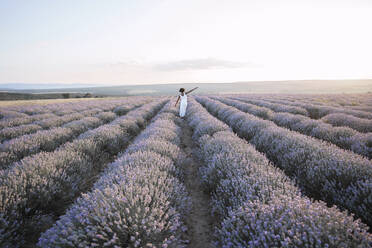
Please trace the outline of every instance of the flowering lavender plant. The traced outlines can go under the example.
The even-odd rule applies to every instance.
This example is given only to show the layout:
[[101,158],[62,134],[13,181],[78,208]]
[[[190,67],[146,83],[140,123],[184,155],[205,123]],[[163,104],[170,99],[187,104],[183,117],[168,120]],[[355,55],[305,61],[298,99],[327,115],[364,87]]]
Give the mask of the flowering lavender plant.
[[[2,213],[0,223],[5,224],[1,228],[0,236],[1,244],[21,245],[28,233],[37,233],[47,226],[51,225],[51,219],[46,216],[58,215],[62,205],[69,202],[80,194],[89,185],[91,180],[103,169],[108,158],[123,149],[131,140],[124,128],[115,124],[107,124],[88,132],[80,138],[65,144],[55,151],[48,153],[41,153],[25,158],[0,174],[0,208]],[[149,119],[148,112],[154,114],[164,105],[165,101],[155,101],[133,111],[127,118],[135,121],[136,117],[141,121],[144,115]],[[43,220],[49,220],[40,226],[41,230],[35,230],[35,226]]]
[[[359,154],[372,158],[372,146],[370,141],[372,136],[372,134],[364,134],[347,127],[335,127],[327,123],[325,123],[321,120],[315,120],[305,116],[283,112],[276,113],[267,108],[255,106],[255,105],[233,100],[226,98],[216,97],[212,98],[221,101],[221,102],[234,107],[244,112],[252,114],[258,117],[272,121],[279,126],[285,127],[297,132],[330,142],[342,148],[347,149]],[[370,120],[360,119],[367,122]],[[225,118],[222,115],[221,118]]]
[[349,127],[363,133],[372,132],[372,120],[365,119],[352,116],[341,113],[334,113],[324,116],[321,120],[325,122],[333,125],[334,126],[344,126]]
[[[212,210],[220,222],[216,229],[215,238],[215,245],[219,247],[339,247],[357,246],[366,247],[372,242],[372,237],[367,231],[366,226],[358,221],[354,221],[353,217],[335,207],[329,209],[324,202],[315,202],[302,195],[299,190],[282,171],[276,168],[261,154],[245,141],[239,138],[227,129],[225,131],[217,132],[212,135],[206,133],[196,140],[200,147],[200,151],[207,166],[201,168],[202,178],[207,190],[211,193],[214,206]],[[203,116],[203,121],[219,122],[213,117],[198,103],[190,100],[187,118],[188,122],[196,126],[200,116]],[[201,103],[208,100],[198,98]]]
[[[160,114],[151,125],[145,129],[116,161],[109,165],[100,179],[94,186],[92,191],[78,199],[61,219],[50,229],[42,234],[38,244],[40,247],[61,246],[73,246],[80,245],[94,247],[106,246],[155,247],[182,247],[185,243],[181,237],[185,227],[182,221],[182,217],[189,209],[187,196],[183,185],[175,176],[178,170],[170,158],[178,157],[179,149],[173,149],[166,152],[160,147],[152,145],[153,139],[148,133],[165,133],[163,126],[167,121],[168,132],[174,132],[178,129],[172,121],[162,118]],[[169,140],[174,140],[173,135],[158,136],[157,143],[167,147],[176,146]],[[170,103],[164,108],[170,108]]]

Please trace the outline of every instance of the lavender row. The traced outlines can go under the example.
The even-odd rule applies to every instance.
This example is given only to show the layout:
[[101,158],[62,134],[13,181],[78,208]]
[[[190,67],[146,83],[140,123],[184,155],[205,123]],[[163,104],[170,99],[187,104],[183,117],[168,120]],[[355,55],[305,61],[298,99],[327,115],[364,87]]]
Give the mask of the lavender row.
[[[89,117],[67,123],[62,127],[58,127],[48,130],[40,130],[35,133],[21,136],[4,142],[5,143],[0,144],[0,161],[1,169],[7,168],[13,163],[23,158],[42,151],[49,152],[54,150],[61,145],[76,138],[78,134],[92,128],[105,124],[113,119],[113,113],[109,113],[105,115],[98,114],[96,118]],[[81,124],[80,128],[75,126]]]
[[368,132],[372,132],[372,119],[365,119],[352,116],[341,113],[335,113],[333,114],[329,114],[323,117],[321,120],[334,126],[340,126],[349,127],[360,132],[366,133]]
[[[294,95],[272,94],[261,94],[259,95],[249,95],[249,98],[253,98],[257,100],[261,100],[266,101],[272,103],[276,103],[286,105],[307,107],[309,112],[311,113],[313,117],[319,119],[318,113],[319,113],[317,106],[319,107],[328,109],[327,111],[334,111],[344,113],[346,109],[348,115],[352,115],[361,118],[370,115],[372,111],[372,103],[370,99],[372,95],[368,94],[350,94],[336,95],[332,94],[326,95],[304,95],[298,94]],[[246,93],[245,95],[239,95],[237,96],[243,97],[247,97]],[[236,97],[237,95],[228,95],[231,97]],[[333,108],[333,110],[330,110],[329,107]]]
[[[32,134],[21,136],[17,138],[6,141],[0,145],[0,168],[6,168],[12,163],[30,155],[35,154],[41,151],[52,151],[61,145],[75,138],[79,134],[88,130],[92,124],[92,120],[83,119],[82,122],[73,123],[73,125],[82,124],[81,128],[71,128],[67,123],[63,127],[59,127],[48,130],[40,130]],[[95,113],[99,113],[95,115],[100,118],[102,122],[96,122],[93,128],[106,123],[112,120],[112,114],[101,114],[99,109],[85,110],[82,114],[90,115]],[[43,122],[44,125],[51,126],[63,123],[68,120],[75,119],[83,115],[76,113],[75,114],[52,118],[51,121],[47,120]],[[127,113],[129,109],[133,109],[141,105],[143,102],[139,101],[136,103],[127,103],[125,107]],[[125,114],[122,110],[119,114]]]
[[344,127],[335,127],[320,120],[315,120],[305,116],[286,113],[277,113],[267,108],[225,98],[221,98],[214,97],[213,99],[219,100],[223,103],[236,108],[244,112],[252,114],[258,117],[272,121],[279,126],[285,127],[291,130],[330,142],[344,149],[347,149],[372,159],[372,134],[362,134],[350,128]]
[[[194,130],[194,139],[200,146],[200,155],[207,164],[199,169],[206,189],[212,195],[213,213],[219,219],[215,234],[215,247],[368,247],[372,241],[372,237],[367,231],[367,227],[359,221],[354,221],[352,216],[335,208],[328,208],[324,202],[314,201],[301,195],[298,189],[282,171],[276,168],[260,153],[256,151],[254,147],[232,133],[229,127],[212,116],[198,102],[192,101],[188,104],[187,120]],[[236,122],[240,118],[235,118]]]
[[331,144],[277,126],[271,121],[263,120],[217,101],[206,98],[197,98],[211,113],[231,126],[233,130],[243,137],[256,147],[256,149],[266,154],[267,157],[298,183],[302,190],[312,197],[326,201],[330,205],[335,204],[344,209],[347,209],[355,214],[369,225],[372,226],[372,183],[372,162],[361,156],[346,150],[341,149]]
[[[343,127],[348,127],[357,131],[364,133],[372,132],[372,113],[367,113],[367,112],[344,109],[340,109],[333,107],[329,106],[317,105],[306,103],[299,101],[297,101],[290,104],[291,105],[300,106],[305,108],[309,111],[310,115],[313,119],[321,119],[322,122],[328,123],[334,126]],[[264,103],[268,106],[272,104],[277,105],[278,103],[282,103],[288,105],[288,101],[277,101],[269,99],[265,101],[268,101],[272,103]],[[249,100],[251,102],[257,102]]]
[[29,134],[33,133],[39,130],[62,126],[62,125],[71,121],[80,119],[84,117],[96,115],[104,111],[113,110],[113,112],[119,116],[123,115],[130,111],[133,107],[137,107],[149,101],[140,99],[135,102],[131,103],[130,102],[123,105],[118,106],[113,109],[111,105],[109,106],[105,106],[103,109],[97,108],[88,109],[78,113],[67,114],[63,116],[55,116],[35,121],[30,124],[5,128],[0,131],[0,142],[3,142],[5,140],[14,138],[18,137],[22,135]]
[[115,247],[185,247],[185,242],[181,237],[186,228],[181,217],[189,210],[189,202],[184,186],[179,179],[180,172],[175,164],[181,152],[179,148],[179,128],[169,116],[175,117],[174,113],[165,112],[174,104],[170,103],[165,108],[161,114],[142,132],[120,157],[107,168],[103,175],[91,191],[76,201],[54,226],[40,236],[38,247],[102,247],[106,246]]
[[56,217],[64,212],[66,206],[79,195],[90,188],[96,177],[110,160],[118,153],[129,144],[130,140],[138,133],[148,120],[156,114],[166,102],[162,100],[147,104],[130,112],[125,116],[116,119],[112,122],[87,132],[78,139],[68,143],[57,150],[49,153],[42,152],[38,154],[24,159],[17,163],[9,169],[1,172],[0,177],[0,246],[7,247],[22,246],[26,240],[30,243],[30,237],[38,237],[39,233],[43,231],[53,223]]
[[257,99],[266,100],[284,100],[293,102],[293,103],[298,101],[303,103],[320,105],[327,106],[331,106],[343,109],[344,108],[348,108],[358,106],[372,106],[371,94],[365,94],[360,94],[266,94],[250,95]]
[[367,112],[372,113],[372,106],[350,106],[352,107],[348,107],[353,110]]
[[1,110],[0,108],[0,120],[4,119],[19,118],[23,118],[29,116],[26,114],[15,111],[9,110]]
[[103,111],[102,109],[95,108],[93,109],[87,110],[64,115],[62,116],[58,116],[54,118],[43,119],[38,121],[33,122],[33,124],[36,124],[40,126],[44,129],[50,129],[55,127],[59,127],[66,123],[73,121],[78,120],[85,117],[92,116],[99,113]]
[[81,102],[77,103],[75,102],[59,104],[54,104],[43,106],[37,106],[43,111],[36,111],[35,113],[30,110],[30,108],[35,108],[35,106],[22,106],[18,108],[23,111],[31,115],[20,113],[22,115],[17,118],[4,118],[0,120],[0,128],[14,127],[16,126],[28,124],[34,124],[33,122],[51,118],[55,118],[59,116],[66,116],[80,112],[87,111],[95,109],[99,109],[102,111],[112,111],[116,112],[116,108],[128,104],[140,103],[144,103],[149,102],[148,98],[126,98],[123,100],[117,100],[113,101],[105,100],[98,100],[86,102]]
[[0,116],[3,112],[3,118],[6,119],[14,118],[10,115],[14,115],[16,115],[17,112],[22,118],[27,116],[32,117],[35,115],[50,113],[60,116],[73,113],[95,108],[100,108],[106,111],[112,111],[116,107],[127,103],[128,102],[145,101],[149,101],[153,99],[150,97],[124,97],[126,98],[112,99],[106,99],[88,100],[80,101],[82,100],[73,101],[58,103],[52,103],[40,105],[37,104],[33,105],[24,105],[14,106],[0,107]]
[[330,114],[339,113],[343,114],[360,118],[368,119],[372,119],[372,113],[369,113],[364,111],[352,110],[344,108],[340,108],[329,106],[318,105],[309,103],[304,103],[300,101],[290,102],[292,101],[282,100],[275,100],[276,103],[284,105],[297,106],[304,108],[309,112],[311,118],[315,119],[319,119],[325,116]]
[[[335,94],[330,94],[326,95],[322,94],[320,95],[291,95],[290,100],[294,102],[298,101],[306,103],[319,105],[323,105],[327,106],[328,105],[343,109],[343,108],[347,108],[357,110],[369,112],[372,111],[372,107],[371,94],[341,94],[343,95],[338,94],[334,95]],[[286,99],[286,96],[283,97],[282,95],[278,96],[278,95],[272,100],[279,99],[277,100]],[[271,99],[272,97],[267,98]]]
[[63,116],[57,116],[36,121],[30,124],[23,125],[12,127],[8,127],[0,130],[0,142],[4,142],[5,140],[9,140],[24,135],[33,133],[39,130],[46,129],[54,128],[55,127],[59,127],[66,123],[80,119],[88,116],[92,116],[102,111],[103,110],[97,109],[89,110],[80,113],[76,113]]
[[[348,127],[355,130],[363,133],[372,132],[372,113],[369,113],[361,111],[357,111],[357,114],[354,114],[355,110],[351,110],[345,109],[334,111],[334,107],[326,106],[322,106],[299,102],[292,103],[298,106],[298,105],[302,105],[303,107],[307,106],[306,108],[311,112],[313,117],[318,120],[320,117],[323,122],[328,123],[334,126],[343,127]],[[284,104],[288,103],[285,100],[283,103]],[[267,101],[272,101],[271,99]],[[353,115],[359,116],[357,117]]]
[[44,119],[50,118],[57,117],[57,115],[51,113],[48,113],[44,114],[39,114],[31,116],[15,118],[7,119],[1,119],[0,122],[0,128],[16,127],[16,126],[28,124],[32,123],[32,122]]
[[[24,114],[22,115],[26,115],[24,117],[10,118],[5,119],[0,121],[0,127],[5,128],[12,128],[16,127],[20,125],[31,124],[36,124],[41,126],[44,128],[49,128],[55,126],[61,125],[63,121],[64,122],[69,121],[68,118],[73,118],[70,120],[74,119],[79,118],[79,113],[83,113],[83,114],[87,115],[90,113],[87,111],[95,111],[96,113],[104,110],[97,108],[91,108],[93,109],[88,109],[70,113],[68,113],[64,115],[56,115],[52,113],[36,114],[38,115],[29,116]],[[93,112],[91,115],[94,114]]]
[[8,127],[0,130],[0,143],[4,142],[5,140],[9,140],[23,135],[30,134],[43,129],[40,125],[34,124],[28,124],[24,125],[21,125],[13,127]]
[[292,106],[277,104],[264,101],[260,100],[257,100],[249,98],[237,97],[232,98],[234,99],[249,103],[263,107],[265,107],[271,109],[276,112],[285,112],[289,113],[302,115],[305,116],[309,116],[309,114],[307,110],[305,108],[296,106]]

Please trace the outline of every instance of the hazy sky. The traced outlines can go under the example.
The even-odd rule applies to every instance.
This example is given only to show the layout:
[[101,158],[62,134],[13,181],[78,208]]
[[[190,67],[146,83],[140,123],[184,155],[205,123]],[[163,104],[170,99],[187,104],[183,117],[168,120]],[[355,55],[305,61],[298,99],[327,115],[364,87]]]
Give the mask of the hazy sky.
[[0,83],[24,82],[29,83],[53,83],[130,84],[201,82],[223,82],[259,80],[313,79],[372,78],[372,0],[233,0],[62,0],[58,1],[44,0],[0,0]]

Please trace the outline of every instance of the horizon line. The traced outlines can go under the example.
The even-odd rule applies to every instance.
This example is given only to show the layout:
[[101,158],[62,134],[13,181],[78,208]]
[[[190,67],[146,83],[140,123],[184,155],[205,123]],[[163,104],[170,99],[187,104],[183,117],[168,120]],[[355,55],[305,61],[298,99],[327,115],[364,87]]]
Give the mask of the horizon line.
[[[222,82],[181,82],[159,83],[145,83],[123,84],[113,84],[105,85],[98,83],[77,83],[79,82],[73,83],[54,83],[57,87],[59,85],[72,85],[76,84],[81,85],[87,85],[87,88],[111,87],[124,86],[143,86],[160,85],[164,85],[187,84],[232,84],[237,83],[270,82],[290,82],[321,81],[367,81],[372,80],[372,78],[349,78],[345,79],[300,79],[278,80],[250,80],[246,81],[240,80],[242,81]],[[4,83],[0,83],[0,87],[6,84],[31,84],[29,85],[36,84],[49,85],[54,84],[50,82],[40,83],[42,82],[37,83],[17,82],[8,82]],[[83,87],[74,87],[77,88],[85,88]],[[58,89],[65,89],[63,88],[55,88]],[[41,88],[35,88],[38,89],[43,89]],[[95,86],[88,86],[93,85]]]

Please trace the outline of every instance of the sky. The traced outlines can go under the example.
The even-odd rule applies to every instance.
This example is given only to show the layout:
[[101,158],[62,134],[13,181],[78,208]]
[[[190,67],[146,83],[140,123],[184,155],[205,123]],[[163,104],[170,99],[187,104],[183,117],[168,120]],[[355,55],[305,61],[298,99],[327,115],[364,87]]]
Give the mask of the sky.
[[323,79],[361,79],[372,78],[372,0],[175,0],[63,0],[59,1],[41,0],[0,0],[0,83],[73,83],[103,85],[121,85],[167,83],[211,83],[245,81]]

